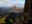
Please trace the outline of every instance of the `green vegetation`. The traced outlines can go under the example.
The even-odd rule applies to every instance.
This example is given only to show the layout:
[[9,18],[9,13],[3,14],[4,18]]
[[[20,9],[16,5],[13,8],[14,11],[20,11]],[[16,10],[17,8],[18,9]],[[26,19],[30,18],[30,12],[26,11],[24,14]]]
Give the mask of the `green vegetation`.
[[8,20],[12,23],[13,23],[12,17],[11,19]]

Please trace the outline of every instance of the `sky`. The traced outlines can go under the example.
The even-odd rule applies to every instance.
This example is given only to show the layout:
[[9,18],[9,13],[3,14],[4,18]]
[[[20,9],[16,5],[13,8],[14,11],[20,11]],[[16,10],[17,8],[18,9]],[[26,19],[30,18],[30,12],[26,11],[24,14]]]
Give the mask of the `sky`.
[[11,7],[15,5],[15,6],[20,7],[24,7],[25,1],[26,0],[0,0],[0,7]]

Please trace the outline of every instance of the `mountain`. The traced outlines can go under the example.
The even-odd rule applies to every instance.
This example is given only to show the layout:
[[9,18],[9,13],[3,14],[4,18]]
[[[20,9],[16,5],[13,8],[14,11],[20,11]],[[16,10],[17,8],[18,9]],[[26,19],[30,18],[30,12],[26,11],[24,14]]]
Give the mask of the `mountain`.
[[4,14],[14,12],[19,12],[19,11],[23,12],[24,10],[24,8],[20,8],[15,6],[11,7],[0,7],[0,14]]

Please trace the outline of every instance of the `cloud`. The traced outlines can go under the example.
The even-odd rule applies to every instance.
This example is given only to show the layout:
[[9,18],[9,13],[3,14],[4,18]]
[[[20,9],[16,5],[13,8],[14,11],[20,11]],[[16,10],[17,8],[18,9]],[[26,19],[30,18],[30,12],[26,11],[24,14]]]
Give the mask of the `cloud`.
[[19,7],[20,6],[22,6],[23,8],[25,1],[19,0],[17,4],[16,1],[17,0],[3,0],[1,1],[0,2],[0,7],[10,7],[15,5]]

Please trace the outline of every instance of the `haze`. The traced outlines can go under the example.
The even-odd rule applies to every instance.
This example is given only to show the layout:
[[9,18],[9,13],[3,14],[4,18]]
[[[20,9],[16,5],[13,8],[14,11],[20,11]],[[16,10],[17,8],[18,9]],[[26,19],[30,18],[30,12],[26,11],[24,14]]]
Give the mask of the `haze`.
[[25,2],[25,0],[0,0],[0,7],[10,7],[14,6],[14,5],[18,7],[22,7],[23,9]]

